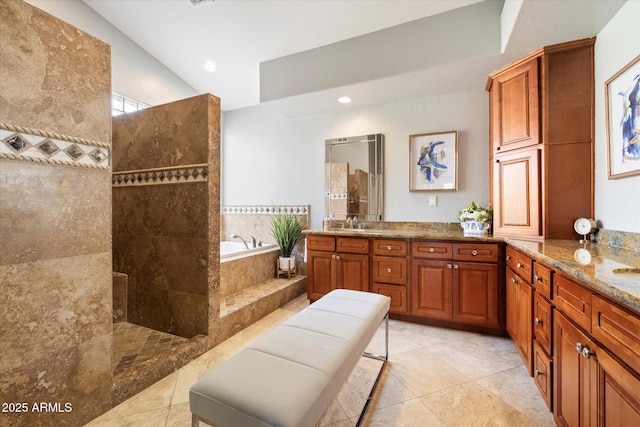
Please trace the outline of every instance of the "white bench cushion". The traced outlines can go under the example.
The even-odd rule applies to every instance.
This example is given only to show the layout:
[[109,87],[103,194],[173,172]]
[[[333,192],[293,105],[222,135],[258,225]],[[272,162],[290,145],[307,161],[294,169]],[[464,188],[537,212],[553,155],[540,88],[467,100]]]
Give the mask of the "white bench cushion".
[[315,426],[326,409],[356,365],[389,309],[389,297],[356,291],[337,290],[328,294],[264,336],[258,339],[226,362],[214,369],[193,385],[190,391],[190,407],[193,414],[209,422],[224,426],[242,427],[247,426],[275,426],[282,427]]

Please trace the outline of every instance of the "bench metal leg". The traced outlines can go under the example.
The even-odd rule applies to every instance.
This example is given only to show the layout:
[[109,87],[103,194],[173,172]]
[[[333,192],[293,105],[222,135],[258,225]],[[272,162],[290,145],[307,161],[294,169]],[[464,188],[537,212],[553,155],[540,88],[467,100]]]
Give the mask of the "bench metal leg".
[[384,320],[385,326],[385,354],[384,356],[372,354],[366,351],[362,356],[382,361],[382,365],[378,373],[375,381],[368,396],[362,411],[360,415],[356,424],[356,427],[359,427],[363,421],[370,403],[372,399],[374,393],[377,387],[383,372],[387,364],[388,360],[388,335],[389,313],[387,313]]

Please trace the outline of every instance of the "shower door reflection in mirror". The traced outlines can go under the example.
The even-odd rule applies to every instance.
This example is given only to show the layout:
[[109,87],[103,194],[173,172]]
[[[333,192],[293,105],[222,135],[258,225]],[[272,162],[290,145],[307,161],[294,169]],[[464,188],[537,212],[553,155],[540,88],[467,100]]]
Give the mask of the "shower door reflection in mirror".
[[375,221],[383,219],[383,168],[384,134],[371,134],[351,137],[329,139],[325,140],[326,152],[325,181],[325,216],[331,219],[342,220],[355,217],[360,221]]

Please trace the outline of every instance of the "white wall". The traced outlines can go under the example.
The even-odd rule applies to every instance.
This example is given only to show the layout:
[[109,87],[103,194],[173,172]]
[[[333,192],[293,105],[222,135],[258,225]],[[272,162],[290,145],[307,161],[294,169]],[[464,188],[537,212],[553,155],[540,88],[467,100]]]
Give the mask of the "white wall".
[[196,91],[176,75],[98,14],[81,0],[25,0],[30,4],[110,44],[112,48],[112,91],[150,105],[158,105],[198,95]]
[[[222,187],[222,205],[265,204],[311,204],[311,227],[320,228],[324,211],[324,139],[372,133],[385,133],[385,219],[391,221],[457,221],[457,213],[471,200],[482,203],[488,203],[488,97],[483,88],[471,92],[452,94],[417,100],[394,103],[298,119],[287,119],[263,106],[259,106],[226,112],[223,132]],[[409,134],[452,130],[459,131],[458,192],[409,192],[408,176],[409,150]],[[428,195],[438,195],[438,207],[427,207]]]
[[596,179],[595,194],[595,219],[601,221],[603,228],[607,229],[634,232],[640,232],[640,175],[612,180],[607,179],[607,149],[605,103],[605,82],[640,53],[640,1],[628,1],[598,35],[595,47],[595,92],[596,100],[595,123],[596,140],[595,149],[595,175]]

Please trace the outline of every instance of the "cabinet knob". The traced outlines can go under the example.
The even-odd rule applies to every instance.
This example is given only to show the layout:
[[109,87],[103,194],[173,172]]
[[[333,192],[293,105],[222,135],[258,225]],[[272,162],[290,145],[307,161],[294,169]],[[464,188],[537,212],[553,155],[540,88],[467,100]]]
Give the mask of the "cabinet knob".
[[584,347],[581,342],[576,342],[576,346],[575,347],[577,352],[581,353]]
[[389,244],[387,247],[388,252],[389,251],[393,250],[392,249],[392,248]]
[[534,320],[535,325],[540,325],[542,322],[537,316]]
[[589,359],[590,357],[594,355],[595,354],[591,352],[587,346],[584,346],[581,353],[585,359]]
[[332,256],[332,259],[336,259],[336,255],[334,253]]
[[511,277],[510,280],[512,284],[515,284],[517,281],[515,277]]
[[336,255],[336,258],[334,259],[339,260],[341,259],[339,255]]
[[452,268],[452,264],[448,263],[450,264],[447,264],[447,268],[450,269]]
[[453,268],[457,270],[459,267],[456,263],[455,265],[454,263]]
[[511,258],[508,254],[505,258],[506,262],[507,261],[511,260]]
[[517,268],[522,268],[523,266],[523,264],[519,262],[517,264]]
[[391,273],[392,271],[391,267],[390,269],[389,267],[387,270],[388,273]]
[[430,250],[429,251],[430,253],[434,253],[435,251],[436,250],[432,247],[428,249]]
[[537,369],[535,369],[534,373],[535,377],[538,377],[542,375],[542,372]]
[[477,250],[472,250],[471,254],[474,256],[476,256],[478,254]]
[[533,280],[537,282],[540,281],[541,281],[539,277],[536,275],[534,275],[533,278]]

